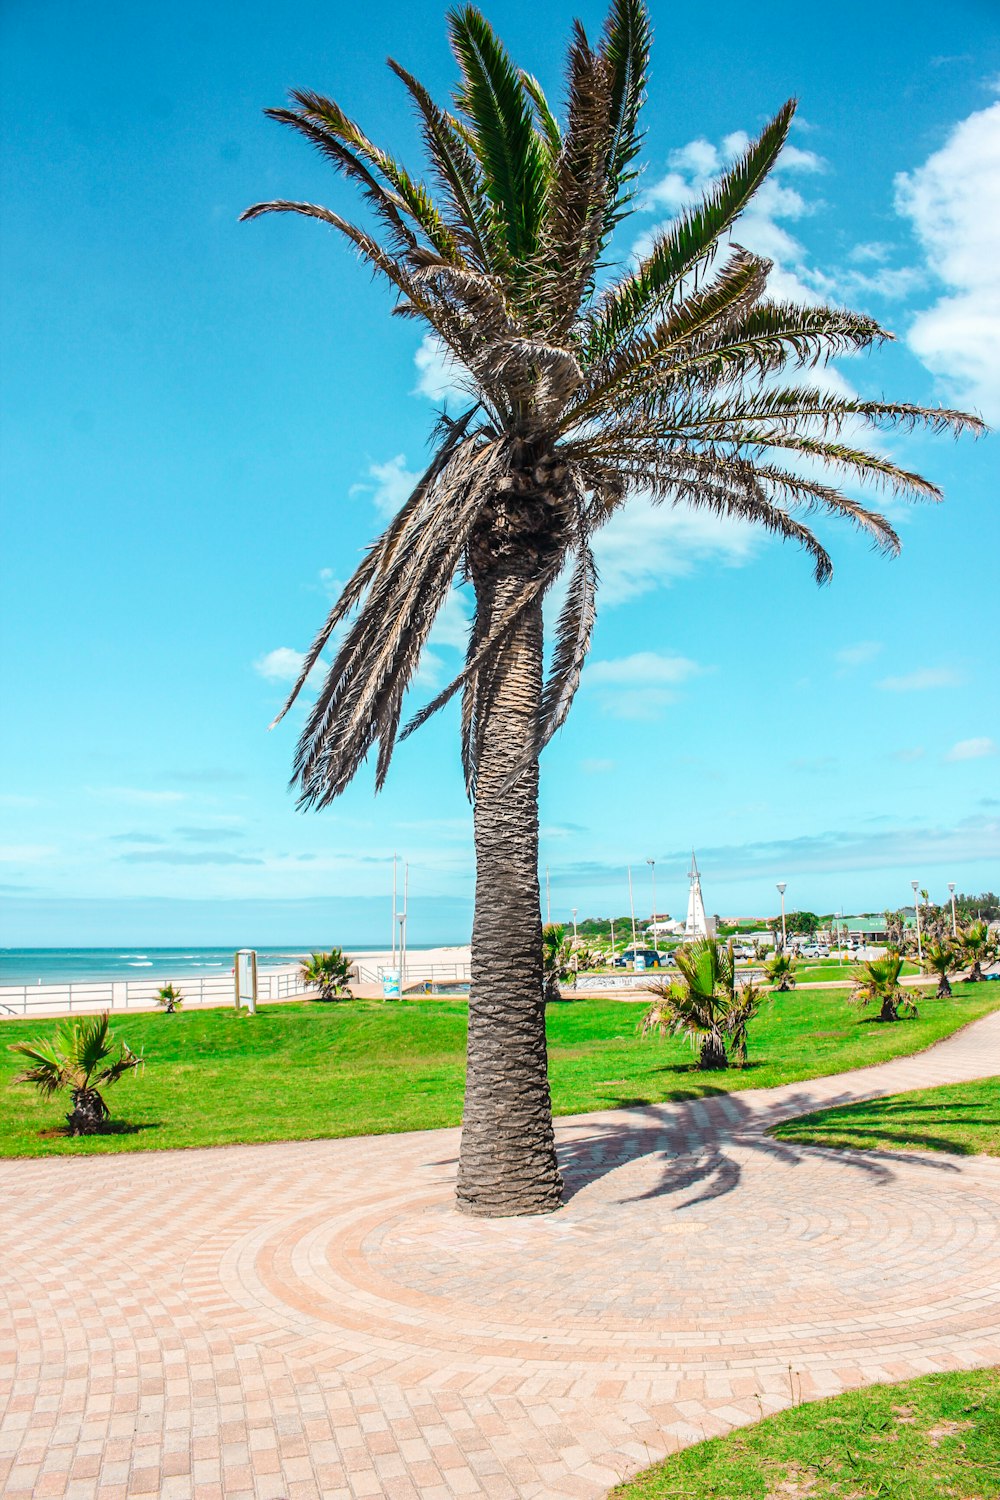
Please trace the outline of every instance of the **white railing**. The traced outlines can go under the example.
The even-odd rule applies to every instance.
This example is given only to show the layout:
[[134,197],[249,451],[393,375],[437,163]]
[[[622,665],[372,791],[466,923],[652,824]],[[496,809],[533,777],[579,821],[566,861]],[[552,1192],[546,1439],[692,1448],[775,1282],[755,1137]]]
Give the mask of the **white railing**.
[[[155,1009],[157,992],[167,980],[129,979],[125,980],[91,981],[0,987],[0,1019],[32,1014]],[[230,974],[174,978],[173,982],[180,991],[184,1006],[216,1006],[234,1003],[234,977]],[[307,993],[296,968],[268,969],[258,970],[258,1001],[263,1002],[288,999]]]
[[[425,982],[437,983],[458,982],[469,982],[471,975],[470,965],[462,963],[436,964],[418,964],[407,959],[405,970],[405,987]],[[356,971],[358,983],[369,985],[380,985],[384,977],[394,972],[390,965],[369,965],[356,961],[352,967]]]

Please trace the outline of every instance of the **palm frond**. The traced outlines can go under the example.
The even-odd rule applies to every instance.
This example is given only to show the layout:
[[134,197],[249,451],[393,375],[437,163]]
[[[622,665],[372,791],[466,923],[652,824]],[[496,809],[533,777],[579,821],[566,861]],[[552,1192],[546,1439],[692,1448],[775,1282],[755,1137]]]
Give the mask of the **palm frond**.
[[562,133],[559,123],[550,106],[540,83],[534,76],[524,70],[519,70],[522,84],[534,106],[536,125],[538,130],[548,147],[550,158],[553,162],[557,159],[562,145]]
[[703,198],[698,205],[684,212],[656,237],[651,251],[634,271],[608,290],[599,300],[590,318],[586,344],[588,361],[608,355],[619,342],[651,319],[679,284],[707,257],[753,196],[773,166],[785,140],[795,107],[795,100],[787,102],[758,138]]
[[638,173],[631,167],[643,143],[638,124],[648,79],[651,33],[648,11],[642,0],[613,0],[602,35],[600,54],[609,66],[611,75],[610,120],[611,127],[606,158],[606,175],[611,188],[603,217],[602,238],[605,242],[622,218]]
[[542,749],[566,720],[579,685],[596,618],[596,593],[598,580],[595,561],[590,547],[584,542],[578,553],[556,629],[555,644],[548,678],[542,695],[539,712],[538,749]]
[[448,24],[452,46],[463,77],[455,101],[470,123],[472,141],[482,171],[485,193],[497,211],[514,264],[522,266],[534,256],[544,203],[547,177],[547,156],[534,126],[532,102],[520,74],[484,17],[473,5],[449,11]]

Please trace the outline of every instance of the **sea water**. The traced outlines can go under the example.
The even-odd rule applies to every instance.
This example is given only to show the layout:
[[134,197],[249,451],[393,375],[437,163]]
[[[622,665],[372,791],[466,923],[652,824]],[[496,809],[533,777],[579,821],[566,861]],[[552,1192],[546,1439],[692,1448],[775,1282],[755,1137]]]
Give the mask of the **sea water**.
[[[232,972],[235,948],[180,947],[176,948],[117,948],[42,949],[0,949],[0,986],[64,983],[89,980],[168,979],[205,975],[226,975]],[[258,967],[286,966],[300,962],[304,949],[258,949]]]

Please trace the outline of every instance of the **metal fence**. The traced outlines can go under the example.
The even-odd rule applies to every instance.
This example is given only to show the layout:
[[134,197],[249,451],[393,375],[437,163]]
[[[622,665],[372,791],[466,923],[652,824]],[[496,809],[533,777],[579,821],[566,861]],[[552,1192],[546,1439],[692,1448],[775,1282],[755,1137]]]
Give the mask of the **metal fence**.
[[[0,987],[0,1019],[31,1014],[140,1010],[156,1008],[156,993],[167,980],[129,979]],[[185,1006],[215,1006],[234,1003],[234,979],[231,973],[173,979]],[[296,968],[265,969],[258,970],[258,1001],[263,1002],[287,999],[307,993]]]
[[[425,964],[413,963],[408,960],[405,967],[405,986],[426,982],[469,982],[471,975],[470,965],[462,963],[436,964]],[[394,973],[390,965],[373,966],[355,962],[353,967],[357,974],[357,982],[366,985],[380,985],[384,976]]]

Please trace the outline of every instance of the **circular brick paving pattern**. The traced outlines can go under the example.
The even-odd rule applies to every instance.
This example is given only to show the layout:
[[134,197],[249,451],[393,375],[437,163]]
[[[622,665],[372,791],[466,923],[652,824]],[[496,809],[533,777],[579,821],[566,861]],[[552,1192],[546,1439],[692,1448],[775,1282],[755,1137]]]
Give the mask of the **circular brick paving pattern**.
[[834,1102],[983,1075],[1000,1068],[1000,1014],[913,1059],[781,1089],[559,1121],[558,1134],[569,1199],[559,1213],[535,1220],[467,1221],[451,1208],[457,1132],[67,1161],[3,1162],[0,1171],[6,1212],[0,1230],[1,1487],[6,1496],[115,1500],[147,1495],[199,1500],[511,1497],[601,1497],[617,1479],[672,1449],[795,1401],[869,1381],[1000,1360],[1000,1161],[935,1156],[841,1154],[788,1147],[765,1136],[774,1121]]

